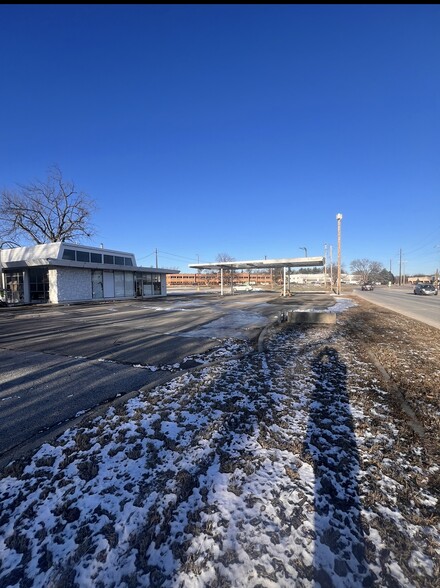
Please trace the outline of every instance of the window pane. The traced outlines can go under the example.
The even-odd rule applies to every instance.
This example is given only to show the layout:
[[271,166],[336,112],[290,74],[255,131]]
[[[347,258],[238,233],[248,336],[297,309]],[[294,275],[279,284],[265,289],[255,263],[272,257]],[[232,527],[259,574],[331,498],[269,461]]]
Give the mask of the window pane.
[[6,296],[7,302],[12,304],[22,302],[24,301],[23,284],[23,274],[20,272],[16,272],[12,273],[5,273],[6,281]]
[[89,252],[79,251],[76,252],[76,257],[77,261],[85,262],[89,262],[90,260],[90,256]]
[[64,249],[63,255],[62,259],[66,260],[70,260],[75,261],[75,250],[68,249]]
[[102,263],[102,254],[96,253],[91,253],[91,262],[98,263]]
[[133,266],[133,263],[131,258],[126,258],[128,257],[124,258],[125,264],[127,266]]
[[114,257],[112,255],[108,255],[104,254],[104,263],[110,264],[114,264]]
[[124,265],[124,258],[120,256],[115,256],[115,264],[118,265]]

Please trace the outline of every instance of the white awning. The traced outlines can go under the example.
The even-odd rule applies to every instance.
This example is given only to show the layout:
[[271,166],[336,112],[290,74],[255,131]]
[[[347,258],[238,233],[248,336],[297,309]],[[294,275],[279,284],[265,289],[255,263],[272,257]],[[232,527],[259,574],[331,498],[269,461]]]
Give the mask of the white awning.
[[190,264],[188,267],[194,269],[253,269],[293,267],[321,267],[325,265],[325,257],[304,257],[302,258],[293,258],[271,259],[258,260],[238,261],[228,261],[205,263]]

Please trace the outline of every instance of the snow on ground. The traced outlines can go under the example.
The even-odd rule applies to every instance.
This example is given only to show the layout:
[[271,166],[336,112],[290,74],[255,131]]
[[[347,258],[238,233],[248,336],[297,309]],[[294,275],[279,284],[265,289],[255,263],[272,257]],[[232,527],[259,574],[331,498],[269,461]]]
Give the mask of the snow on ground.
[[[421,452],[417,445],[394,448],[400,435],[370,364],[364,363],[336,330],[327,327],[299,328],[270,328],[265,353],[247,353],[235,360],[226,354],[224,361],[183,374],[95,420],[87,427],[69,430],[53,444],[44,444],[24,468],[11,464],[8,474],[0,480],[0,586],[129,588],[136,586],[192,587],[282,587],[433,586],[439,555],[439,528],[422,523],[421,511],[437,507],[435,496],[423,488],[414,501],[413,518],[399,508],[400,484],[396,480],[395,468],[412,468],[421,480],[425,474],[417,465]],[[349,308],[352,302],[339,301],[331,310],[338,313]]]
[[[219,336],[229,338],[233,337],[245,340],[248,338],[247,331],[249,328],[262,327],[268,324],[272,320],[255,312],[236,310],[229,313],[226,317],[221,317],[193,330],[181,333],[180,336],[218,338]],[[277,317],[274,314],[272,321]]]

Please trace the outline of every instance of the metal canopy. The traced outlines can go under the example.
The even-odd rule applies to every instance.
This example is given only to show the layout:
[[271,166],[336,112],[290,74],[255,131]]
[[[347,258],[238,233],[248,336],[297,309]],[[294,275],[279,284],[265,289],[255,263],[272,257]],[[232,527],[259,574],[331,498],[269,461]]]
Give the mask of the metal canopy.
[[270,268],[297,267],[306,267],[325,266],[325,257],[304,257],[302,258],[267,259],[261,260],[237,261],[230,261],[206,263],[191,264],[187,267],[195,269],[254,269]]

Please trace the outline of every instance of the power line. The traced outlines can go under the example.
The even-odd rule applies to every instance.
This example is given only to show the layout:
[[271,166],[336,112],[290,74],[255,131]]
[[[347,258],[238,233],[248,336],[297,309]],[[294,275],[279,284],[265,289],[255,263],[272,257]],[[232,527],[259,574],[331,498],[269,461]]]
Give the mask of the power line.
[[196,256],[192,257],[183,256],[176,254],[166,252],[162,251],[159,250],[158,252],[164,255],[169,255],[169,256],[181,258],[187,260],[194,260]]
[[138,258],[139,260],[146,259],[148,257],[153,256],[156,252],[157,251],[153,251],[153,252],[149,254],[142,257]]
[[424,239],[421,240],[418,245],[412,248],[413,249],[406,250],[407,254],[411,255],[412,254],[422,250],[425,248],[429,248],[439,241],[440,237],[440,225],[430,233],[426,235],[424,235]]

